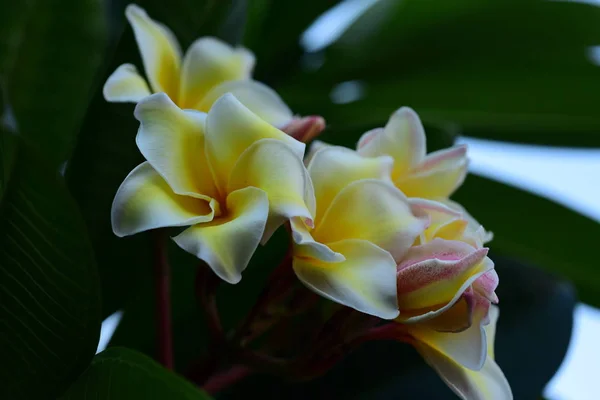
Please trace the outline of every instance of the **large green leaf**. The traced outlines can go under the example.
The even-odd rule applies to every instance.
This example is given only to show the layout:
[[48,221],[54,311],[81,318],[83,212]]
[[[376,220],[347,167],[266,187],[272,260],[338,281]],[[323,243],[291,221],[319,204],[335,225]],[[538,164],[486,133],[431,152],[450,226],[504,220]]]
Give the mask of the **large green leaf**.
[[[500,138],[507,140],[576,145],[600,145],[600,118],[595,108],[600,96],[600,70],[588,60],[590,46],[600,44],[600,8],[587,4],[539,1],[463,0],[457,2],[405,0],[381,0],[361,18],[357,20],[337,42],[325,51],[323,67],[315,72],[300,73],[278,88],[296,113],[322,113],[330,124],[342,127],[383,124],[394,110],[403,105],[414,107],[428,122],[457,123],[467,135]],[[329,99],[330,92],[339,82],[359,80],[364,88],[364,98],[348,104],[333,104]]]
[[184,379],[167,370],[149,358],[128,348],[110,348],[99,354],[94,358],[91,365],[64,395],[59,398],[63,400],[77,400],[91,398],[111,400],[159,399],[180,400],[205,400],[210,398],[207,394],[200,390]]
[[[501,281],[497,292],[500,298],[500,316],[497,330],[496,347],[496,359],[510,383],[515,399],[533,399],[538,397],[561,364],[569,344],[573,320],[573,309],[577,301],[572,286],[540,270],[513,260],[493,256]],[[218,399],[244,399],[250,394],[264,393],[266,387],[271,398],[300,399],[325,399],[329,398],[362,399],[457,399],[436,374],[410,346],[400,343],[389,341],[364,344],[326,375],[310,382],[293,384],[265,376],[250,377],[218,395]]]
[[[97,256],[102,285],[103,301],[103,315],[107,316],[122,306],[135,285],[151,271],[150,244],[146,235],[138,235],[129,238],[119,239],[112,232],[110,221],[110,211],[113,197],[124,178],[142,159],[135,145],[138,124],[133,115],[133,104],[109,104],[103,99],[101,88],[98,88],[84,120],[79,141],[67,170],[67,182],[84,215]],[[170,27],[179,39],[184,49],[199,36],[219,33],[223,19],[227,21],[230,2],[179,0],[172,2],[148,0],[140,2],[150,15]],[[103,81],[119,65],[126,62],[134,63],[142,70],[142,66],[131,28],[127,26],[116,48],[112,61],[103,74]],[[233,7],[234,12],[239,13],[238,8]]]
[[0,399],[35,399],[52,398],[61,392],[85,369],[96,350],[100,328],[100,313],[99,284],[91,248],[76,206],[54,169],[40,154],[23,145],[17,146],[17,138],[5,132],[0,137],[1,194],[0,215],[0,352]]
[[597,267],[597,261],[590,249],[594,248],[600,233],[600,224],[551,201],[512,187],[481,177],[470,175],[454,197],[458,201],[488,229],[494,233],[494,240],[490,243],[490,247],[505,254],[534,263],[546,269],[571,280],[575,285],[582,300],[595,306],[600,306],[600,272]]
[[40,0],[36,1],[4,1],[0,6],[0,23],[4,24],[0,48],[0,72],[5,78],[8,99],[18,123],[20,133],[39,145],[56,162],[64,161],[71,148],[88,103],[95,78],[104,55],[106,22],[102,0]]

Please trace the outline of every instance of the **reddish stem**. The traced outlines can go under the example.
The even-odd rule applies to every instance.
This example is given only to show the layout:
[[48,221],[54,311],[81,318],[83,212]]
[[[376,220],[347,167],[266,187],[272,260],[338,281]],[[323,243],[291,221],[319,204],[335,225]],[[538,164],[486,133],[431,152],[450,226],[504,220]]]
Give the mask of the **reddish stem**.
[[274,269],[257,301],[236,332],[234,337],[231,342],[236,345],[245,337],[257,316],[264,311],[265,307],[275,299],[282,295],[282,294],[287,288],[287,276],[291,267],[291,262],[292,258],[290,249],[286,254],[284,258],[278,266]]
[[203,386],[203,388],[207,393],[212,394],[220,391],[226,387],[242,379],[248,375],[252,372],[250,369],[245,366],[241,365],[235,365],[227,371],[214,375],[207,380]]
[[165,239],[166,233],[164,230],[158,230],[155,235],[154,258],[155,287],[156,293],[156,321],[157,325],[158,355],[159,361],[168,369],[173,369],[174,364],[173,357],[173,347],[171,321],[170,277],[170,271]]

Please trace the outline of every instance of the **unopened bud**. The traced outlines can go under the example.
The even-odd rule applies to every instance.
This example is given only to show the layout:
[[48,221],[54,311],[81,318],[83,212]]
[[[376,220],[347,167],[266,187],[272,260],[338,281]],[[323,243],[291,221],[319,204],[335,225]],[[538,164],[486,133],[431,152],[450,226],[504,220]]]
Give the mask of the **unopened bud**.
[[319,135],[325,128],[325,121],[323,117],[317,116],[308,116],[300,118],[296,118],[282,128],[282,131],[294,138],[302,142],[307,143]]

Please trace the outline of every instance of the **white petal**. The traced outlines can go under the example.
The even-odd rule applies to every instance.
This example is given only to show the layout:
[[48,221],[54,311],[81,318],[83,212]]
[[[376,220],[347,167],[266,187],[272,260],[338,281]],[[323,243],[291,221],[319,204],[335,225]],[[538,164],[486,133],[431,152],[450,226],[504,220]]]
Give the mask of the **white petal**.
[[103,95],[105,99],[110,102],[137,102],[151,94],[147,84],[144,78],[140,76],[135,66],[131,64],[123,64],[116,69],[108,78],[103,88]]
[[202,100],[196,108],[202,111],[208,112],[216,100],[226,93],[231,93],[243,104],[251,111],[261,118],[273,125],[280,128],[293,119],[293,113],[276,92],[267,86],[259,82],[252,80],[238,80],[225,82],[214,87]]
[[218,198],[218,194],[204,150],[204,135],[206,114],[191,110],[183,110],[176,106],[165,93],[157,93],[146,98],[138,103],[134,113],[141,124],[136,139],[137,145],[144,156],[154,168],[169,184],[175,193],[202,198]]
[[305,258],[294,258],[293,267],[299,279],[308,287],[317,293],[329,299],[362,312],[385,319],[394,319],[398,314],[396,299],[395,274],[395,262],[389,253],[369,242],[362,240],[346,240],[329,245],[332,250],[344,255],[345,261],[334,263],[325,263],[315,259]]
[[121,237],[152,229],[163,227],[186,226],[201,222],[212,221],[214,210],[217,206],[214,202],[175,194],[165,181],[148,163],[144,162],[134,169],[125,179],[117,191],[112,205],[111,220],[114,233]]
[[173,239],[181,248],[205,261],[220,278],[232,284],[238,283],[241,279],[241,274],[247,266],[258,245],[263,234],[268,214],[268,201],[266,193],[259,189],[248,187],[229,194],[227,198],[227,206],[228,214],[215,219],[209,223],[195,225],[189,228]]
[[490,324],[485,327],[485,331],[487,336],[488,353],[483,367],[478,371],[471,370],[460,365],[447,356],[431,348],[423,345],[417,347],[427,362],[437,371],[440,376],[453,391],[461,398],[465,400],[512,400],[513,397],[510,386],[501,370],[494,360],[493,353],[493,348],[495,329],[498,313],[497,307],[490,307]]
[[255,63],[254,55],[245,48],[235,48],[214,37],[204,37],[195,41],[187,51],[183,62],[181,86],[181,100],[180,105],[184,108],[191,108],[208,111],[200,106],[207,94],[215,87],[225,82],[245,79],[249,78]]
[[426,144],[425,133],[421,122],[417,114],[411,109],[407,107],[402,107],[393,114],[383,130],[373,130],[365,133],[359,141],[358,148],[359,153],[368,157],[388,155],[394,158],[394,165],[393,178],[394,180],[403,175],[410,169],[419,165],[425,157],[426,151]]

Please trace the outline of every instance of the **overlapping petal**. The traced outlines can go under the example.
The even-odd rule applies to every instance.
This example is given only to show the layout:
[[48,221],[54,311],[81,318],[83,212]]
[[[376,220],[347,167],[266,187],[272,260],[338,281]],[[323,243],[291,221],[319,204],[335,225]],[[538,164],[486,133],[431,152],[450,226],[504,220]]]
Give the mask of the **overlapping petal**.
[[432,318],[447,310],[455,304],[476,279],[493,268],[493,263],[486,257],[488,249],[476,249],[466,243],[436,238],[428,243],[410,248],[402,261],[398,266],[397,280],[398,288],[398,301],[401,313],[399,318],[403,321],[412,323]]
[[176,103],[178,98],[179,92],[181,55],[181,50],[175,37],[171,31],[165,26],[151,19],[148,15],[145,10],[131,3],[126,9],[126,16],[133,30],[141,55],[147,77],[153,92],[166,92]]
[[131,64],[123,64],[116,69],[108,78],[103,88],[103,95],[105,99],[110,102],[137,102],[147,96],[151,93],[146,81],[138,72],[135,66]]
[[241,274],[247,266],[263,235],[269,209],[267,194],[258,188],[247,187],[228,194],[227,200],[227,214],[208,223],[194,225],[175,237],[174,241],[183,249],[206,262],[221,279],[233,284],[238,283],[241,279]]
[[402,176],[408,171],[416,167],[422,162],[425,157],[426,151],[426,140],[423,126],[417,114],[411,109],[407,107],[402,107],[393,114],[384,129],[375,129],[364,134],[361,138],[358,143],[357,151],[362,155],[369,157],[384,155],[388,155],[394,158],[394,167],[392,175],[393,179],[395,180]]
[[344,255],[345,261],[328,263],[312,258],[295,257],[293,263],[294,270],[299,279],[312,290],[327,298],[365,313],[387,319],[393,319],[399,314],[396,301],[395,272],[396,264],[390,254],[372,243],[364,240],[348,239],[329,245],[333,251]]
[[421,164],[411,170],[409,174],[396,176],[394,182],[407,196],[412,197],[437,198],[443,199],[451,195],[463,182],[467,173],[468,161],[466,157],[466,146],[457,146],[452,148],[438,151],[430,154],[425,158]]
[[393,158],[385,156],[369,158],[360,156],[357,152],[343,147],[335,146],[330,146],[316,153],[307,167],[315,189],[317,206],[316,221],[320,221],[325,213],[329,208],[333,200],[341,190],[353,182],[365,179],[376,179],[389,180],[393,162]]
[[257,81],[251,80],[227,81],[218,85],[211,89],[202,99],[195,108],[199,110],[207,112],[218,99],[223,95],[227,93],[231,93],[243,104],[251,111],[274,126],[280,128],[292,120],[293,113],[277,93],[269,87]]
[[444,350],[442,346],[432,347],[424,344],[418,345],[418,349],[425,359],[438,373],[453,391],[461,398],[465,400],[479,400],[500,399],[512,400],[513,396],[509,385],[504,375],[494,360],[494,353],[493,349],[495,332],[498,315],[498,307],[490,307],[490,323],[484,327],[487,345],[485,362],[480,370],[472,370],[459,363]]
[[206,123],[206,153],[217,184],[220,190],[224,193],[233,168],[241,154],[251,145],[260,139],[277,139],[288,145],[297,156],[303,158],[305,145],[282,132],[257,116],[253,113],[231,94],[226,94],[215,102],[208,115]]
[[361,239],[369,241],[390,252],[395,260],[400,260],[415,240],[424,229],[428,221],[417,217],[411,212],[411,208],[405,196],[394,186],[381,180],[365,179],[348,184],[333,200],[312,234],[317,241],[327,244],[347,239]]
[[241,47],[235,48],[220,40],[213,37],[204,37],[195,41],[186,52],[182,67],[182,71],[179,103],[182,108],[204,109],[198,107],[210,90],[224,82],[246,79],[250,77],[255,61],[254,55],[246,49]]
[[175,194],[164,179],[154,170],[148,162],[144,162],[134,169],[125,179],[119,188],[113,202],[111,214],[111,220],[114,233],[121,237],[156,228],[191,225],[197,223],[211,221],[214,215],[215,202]]
[[218,193],[204,151],[204,135],[206,114],[190,110],[183,110],[176,106],[166,94],[158,93],[147,97],[136,106],[135,117],[141,122],[136,139],[140,151],[157,172],[167,181],[175,193],[204,198],[218,198]]
[[315,202],[312,184],[301,158],[286,144],[279,140],[273,139],[261,139],[250,146],[242,153],[232,171],[227,188],[227,192],[232,192],[244,187],[250,186],[262,189],[267,193],[269,201],[269,219],[265,233],[264,241],[268,240],[271,235],[284,221],[299,216],[307,225],[312,226],[312,214]]

